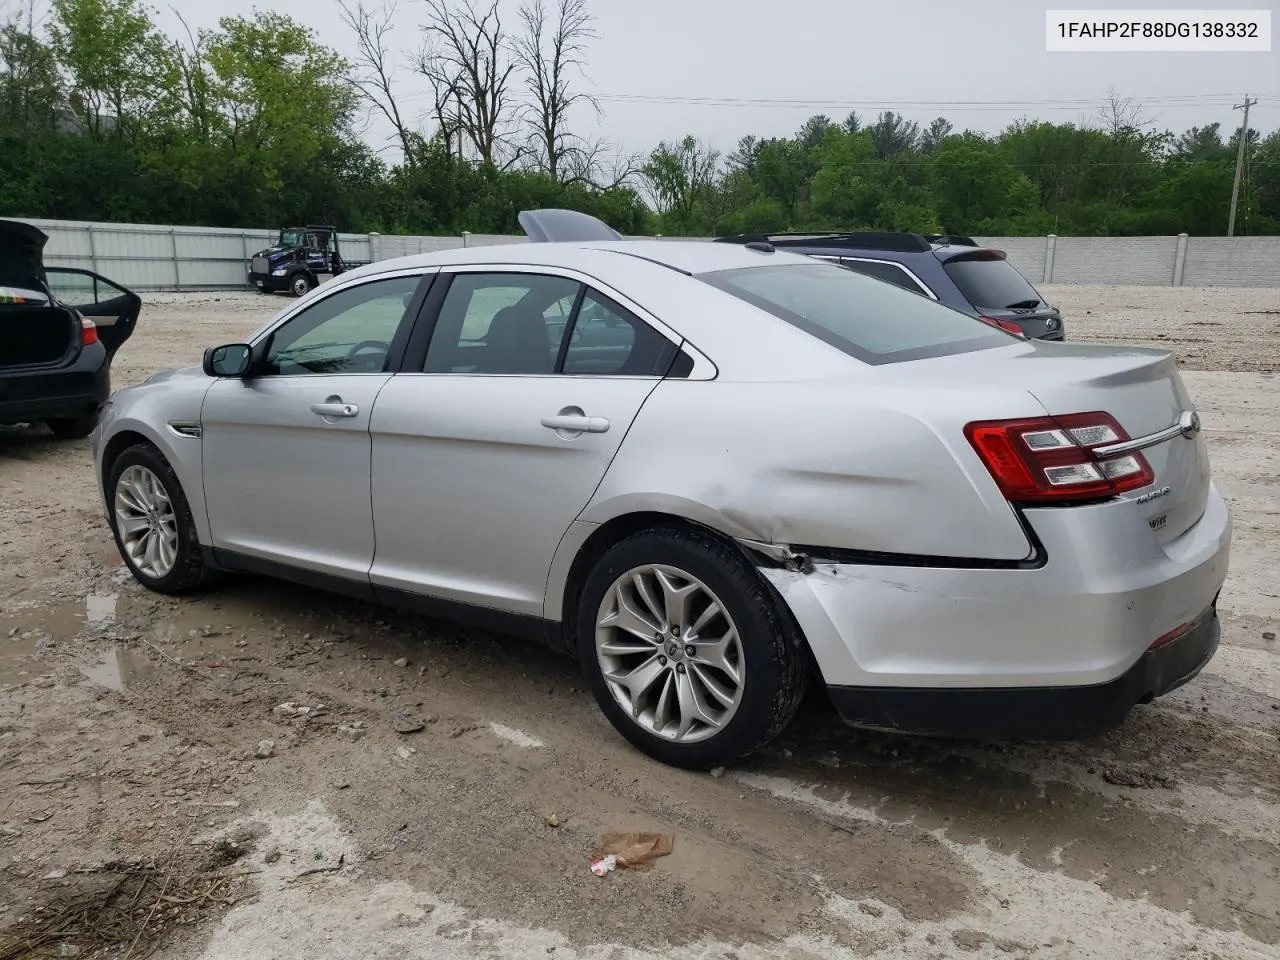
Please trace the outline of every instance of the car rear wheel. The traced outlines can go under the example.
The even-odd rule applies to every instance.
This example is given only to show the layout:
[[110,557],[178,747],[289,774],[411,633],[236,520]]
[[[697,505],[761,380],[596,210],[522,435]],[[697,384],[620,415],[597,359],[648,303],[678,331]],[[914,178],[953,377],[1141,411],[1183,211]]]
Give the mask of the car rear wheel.
[[97,422],[97,412],[75,417],[69,417],[51,418],[45,422],[56,438],[65,440],[82,439],[88,436],[93,430]]
[[632,535],[611,548],[590,572],[583,587],[577,617],[580,650],[597,702],[618,731],[638,748],[665,763],[699,770],[725,763],[757,751],[786,727],[802,700],[809,676],[801,642],[780,618],[765,584],[739,551],[711,535],[693,530],[659,529]]
[[125,450],[111,465],[107,481],[109,519],[118,548],[131,573],[144,586],[159,593],[176,594],[193,588],[206,578],[206,570],[189,506],[176,475],[161,454],[149,444],[137,444]]
[[312,289],[312,284],[310,278],[304,273],[297,273],[292,279],[290,283],[290,291],[293,297],[302,297]]

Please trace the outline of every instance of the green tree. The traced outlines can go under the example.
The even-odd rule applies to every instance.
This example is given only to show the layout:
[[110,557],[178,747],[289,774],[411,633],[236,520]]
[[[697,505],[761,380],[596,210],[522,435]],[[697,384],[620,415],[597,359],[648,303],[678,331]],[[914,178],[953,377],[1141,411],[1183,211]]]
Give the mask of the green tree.
[[930,183],[942,224],[947,232],[964,233],[996,232],[1001,220],[1025,215],[1035,208],[1037,191],[1031,181],[996,152],[978,147],[962,138],[949,137],[944,140],[935,154],[930,173]]
[[15,19],[0,26],[0,129],[12,132],[47,132],[54,127],[57,109],[63,105],[64,96],[56,58],[51,47],[33,34],[31,23]]
[[70,104],[80,122],[95,136],[110,134],[121,137],[134,134],[171,106],[176,79],[175,65],[168,42],[152,23],[153,11],[134,0],[53,0],[49,31],[53,50],[58,60],[67,70],[71,82]]

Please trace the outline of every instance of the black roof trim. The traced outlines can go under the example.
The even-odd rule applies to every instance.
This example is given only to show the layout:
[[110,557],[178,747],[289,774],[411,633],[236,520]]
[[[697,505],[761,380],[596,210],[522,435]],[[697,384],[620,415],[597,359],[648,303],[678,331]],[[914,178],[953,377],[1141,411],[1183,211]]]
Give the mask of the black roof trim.
[[962,235],[925,235],[927,240],[931,243],[936,243],[944,245],[951,245],[973,247],[979,247],[978,243],[970,237]]
[[745,244],[750,243],[770,243],[776,248],[799,247],[826,247],[856,250],[880,250],[900,252],[929,252],[933,247],[923,235],[907,233],[865,231],[867,232],[783,234],[746,234],[716,238],[717,242]]
[[630,257],[652,263],[666,268],[686,276],[692,277],[695,276],[692,272],[665,262],[627,250],[617,248],[603,247],[592,248],[604,252],[609,252]]

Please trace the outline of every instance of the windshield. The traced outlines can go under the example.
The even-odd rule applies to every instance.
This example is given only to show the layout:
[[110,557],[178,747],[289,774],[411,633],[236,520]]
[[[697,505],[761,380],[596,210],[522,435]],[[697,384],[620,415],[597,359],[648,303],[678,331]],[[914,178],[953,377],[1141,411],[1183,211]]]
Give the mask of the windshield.
[[944,263],[944,269],[966,299],[974,306],[980,308],[1005,309],[1017,307],[1035,308],[1043,302],[1038,292],[1013,266],[1003,259],[965,259],[949,260]]
[[298,231],[281,231],[278,246],[300,246],[303,242],[303,233]]
[[718,271],[700,275],[699,279],[767,311],[865,363],[879,364],[947,355],[1009,345],[1012,336],[958,311],[891,284],[830,264],[816,262]]

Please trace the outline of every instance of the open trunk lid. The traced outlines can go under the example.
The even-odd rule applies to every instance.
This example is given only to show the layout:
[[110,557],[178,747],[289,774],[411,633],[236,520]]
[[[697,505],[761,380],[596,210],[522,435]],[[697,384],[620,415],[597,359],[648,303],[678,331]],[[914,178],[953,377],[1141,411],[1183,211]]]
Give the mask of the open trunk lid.
[[1161,544],[1177,538],[1199,520],[1206,506],[1211,477],[1207,448],[1194,407],[1177,370],[1175,358],[1168,352],[1138,348],[1049,343],[1030,341],[1011,347],[902,364],[894,374],[906,373],[932,384],[1000,385],[1025,389],[1054,417],[1103,411],[1116,420],[1150,466],[1155,478],[1147,486],[1121,494],[1136,505]]
[[0,370],[47,366],[61,363],[79,344],[79,322],[74,312],[54,302],[47,293],[42,255],[48,237],[37,228],[19,221],[0,220]]
[[7,286],[32,290],[39,290],[43,287],[44,277],[42,254],[48,239],[47,235],[34,226],[20,221],[0,220],[0,287]]

